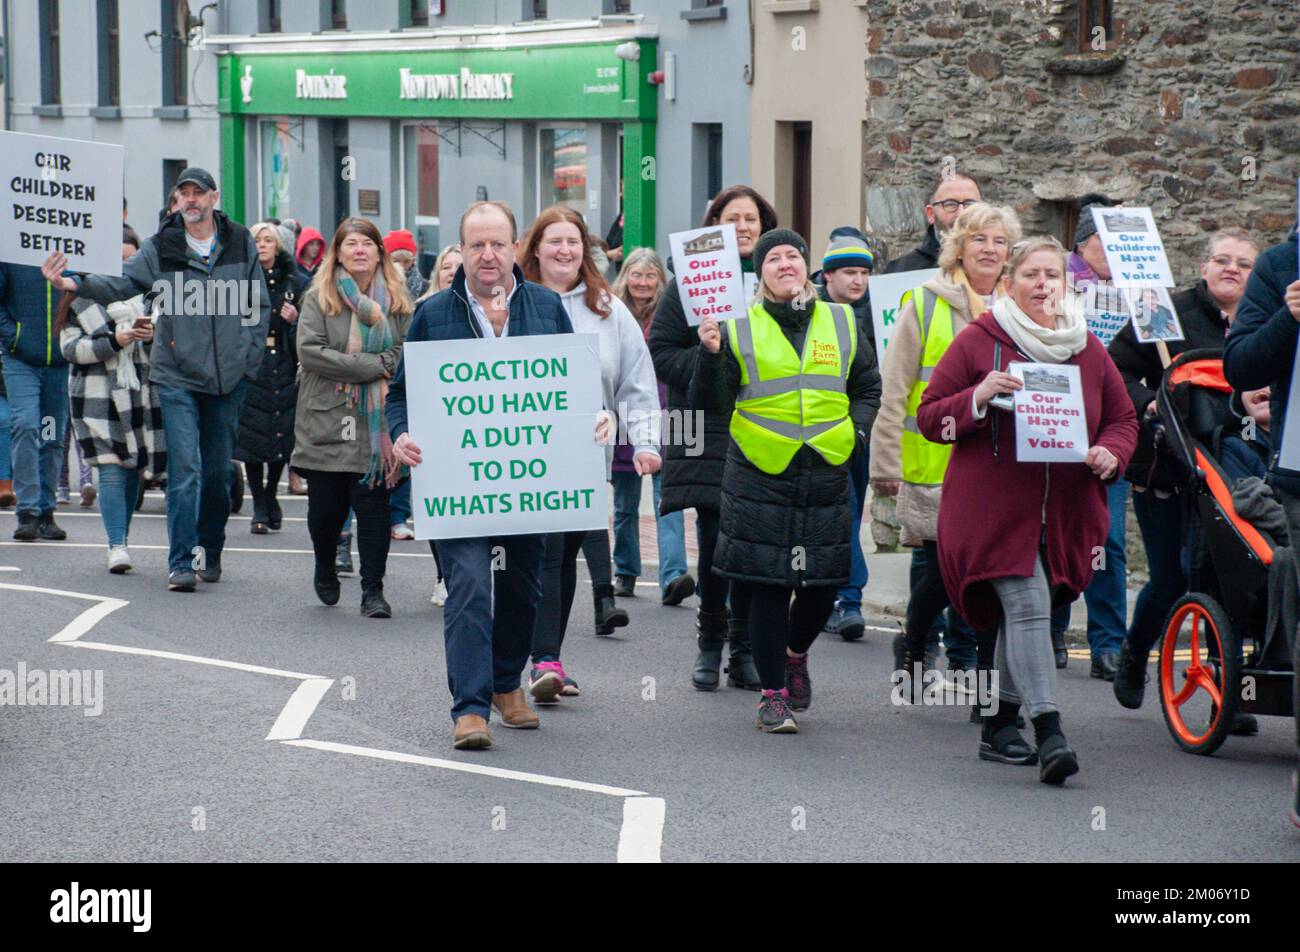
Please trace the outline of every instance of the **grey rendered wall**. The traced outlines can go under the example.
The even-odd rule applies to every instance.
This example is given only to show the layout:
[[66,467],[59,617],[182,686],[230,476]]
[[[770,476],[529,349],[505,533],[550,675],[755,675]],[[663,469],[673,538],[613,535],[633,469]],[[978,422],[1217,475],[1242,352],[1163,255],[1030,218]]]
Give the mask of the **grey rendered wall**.
[[[217,84],[215,55],[190,49],[188,67],[190,74],[188,121],[156,119],[155,110],[162,101],[161,53],[151,50],[143,34],[160,28],[160,4],[147,0],[119,4],[121,118],[103,119],[91,116],[91,109],[98,106],[97,40],[98,28],[95,0],[63,0],[60,6],[62,116],[40,116],[32,111],[40,102],[40,69],[36,2],[10,3],[11,33],[7,52],[11,59],[12,128],[16,131],[125,145],[124,182],[130,222],[145,237],[154,232],[165,189],[161,171],[163,159],[183,159],[219,174],[219,124],[216,110]],[[205,22],[211,31],[218,27],[214,11],[207,11]]]

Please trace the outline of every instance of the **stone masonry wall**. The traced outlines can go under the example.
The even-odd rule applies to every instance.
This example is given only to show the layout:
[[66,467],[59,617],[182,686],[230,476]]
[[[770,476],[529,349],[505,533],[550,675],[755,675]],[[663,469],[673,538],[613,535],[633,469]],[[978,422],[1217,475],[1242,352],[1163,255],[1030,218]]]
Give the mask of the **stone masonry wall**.
[[865,178],[868,228],[894,258],[916,244],[924,230],[923,204],[947,157],[985,184],[985,198],[1015,207],[1029,233],[1062,234],[1066,202],[1096,190],[1128,203],[1152,206],[1179,283],[1192,281],[1207,233],[1233,224],[1248,229],[1264,247],[1283,239],[1296,219],[1296,178],[1300,171],[1300,8],[1296,0],[1114,0],[1114,37],[1103,51],[1078,54],[1077,3],[1067,0],[868,0]]

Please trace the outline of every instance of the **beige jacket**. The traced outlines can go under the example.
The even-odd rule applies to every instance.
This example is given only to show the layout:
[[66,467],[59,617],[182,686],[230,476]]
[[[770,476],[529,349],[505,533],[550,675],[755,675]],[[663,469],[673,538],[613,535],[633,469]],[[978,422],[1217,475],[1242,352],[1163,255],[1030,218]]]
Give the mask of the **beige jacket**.
[[[899,312],[884,360],[881,406],[872,430],[870,449],[870,474],[872,481],[902,481],[897,501],[901,545],[915,546],[937,537],[937,519],[941,487],[903,483],[901,444],[908,397],[917,379],[921,357],[921,334],[914,304],[910,299]],[[977,306],[964,286],[950,273],[941,273],[922,285],[951,305],[955,337],[982,312],[982,301]]]

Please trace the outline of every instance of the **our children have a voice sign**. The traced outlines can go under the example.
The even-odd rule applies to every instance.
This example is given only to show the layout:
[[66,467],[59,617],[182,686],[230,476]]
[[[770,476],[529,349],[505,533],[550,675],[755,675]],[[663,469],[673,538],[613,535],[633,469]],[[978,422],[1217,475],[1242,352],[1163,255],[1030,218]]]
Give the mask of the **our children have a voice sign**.
[[1023,388],[1014,393],[1014,405],[1017,457],[1018,462],[1084,462],[1089,446],[1079,367],[1071,364],[1013,362],[1008,365],[1007,372],[1023,382]]
[[595,442],[596,420],[602,407],[598,336],[565,334],[511,338],[405,343],[403,355],[411,440],[421,449],[423,462],[411,470],[415,534],[418,539],[443,539],[583,530],[607,527],[609,510],[605,450]]
[[744,281],[734,224],[708,226],[708,227],[670,234],[672,261],[681,302],[688,324],[696,327],[707,317],[712,316],[720,322],[744,315],[747,310]]

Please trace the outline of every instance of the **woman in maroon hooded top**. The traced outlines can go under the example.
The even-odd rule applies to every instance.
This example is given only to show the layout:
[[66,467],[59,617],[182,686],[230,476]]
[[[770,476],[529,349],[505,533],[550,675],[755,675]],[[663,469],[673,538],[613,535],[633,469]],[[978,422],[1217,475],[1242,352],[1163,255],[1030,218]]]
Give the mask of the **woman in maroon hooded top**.
[[[943,486],[938,521],[938,550],[944,582],[956,609],[978,631],[999,623],[996,665],[1000,679],[1000,704],[984,716],[980,758],[1015,764],[1040,764],[1040,780],[1057,785],[1078,770],[1077,758],[1063,737],[1056,699],[1056,671],[1050,635],[1051,609],[1074,601],[1092,579],[1095,555],[1103,552],[1109,524],[1106,486],[1125,468],[1138,440],[1136,417],[1120,375],[1100,341],[1088,332],[1082,314],[1064,306],[1066,253],[1055,239],[1040,236],[1017,244],[1008,262],[1007,295],[959,335],[934,370],[916,417],[925,438],[955,444]],[[1014,415],[989,404],[992,399],[1023,388],[1006,370],[1012,361],[1075,365],[1079,367],[1089,447],[1083,463],[1018,462]],[[1027,745],[1014,728],[1018,708],[1023,702],[1035,729],[1037,752]]]

